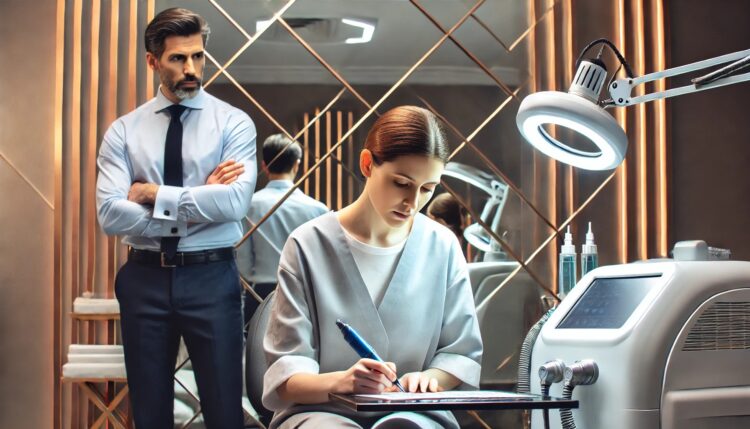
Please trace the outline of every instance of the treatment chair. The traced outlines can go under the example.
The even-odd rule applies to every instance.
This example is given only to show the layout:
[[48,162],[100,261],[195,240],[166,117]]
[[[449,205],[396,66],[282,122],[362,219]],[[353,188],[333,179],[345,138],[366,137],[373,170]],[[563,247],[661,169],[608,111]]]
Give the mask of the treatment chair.
[[[483,389],[491,389],[512,390],[517,382],[517,373],[519,352],[525,336],[530,327],[541,315],[542,307],[540,297],[543,291],[523,269],[513,277],[492,296],[487,304],[478,310],[477,316],[484,347],[480,383]],[[497,265],[494,275],[488,270],[489,266],[477,267],[483,269],[485,276],[471,275],[473,264],[469,264],[475,303],[477,305],[484,301],[495,289],[505,281],[515,267]],[[478,284],[474,285],[476,279]]]
[[258,413],[260,422],[266,427],[273,416],[273,412],[265,408],[262,403],[263,385],[263,379],[267,367],[263,344],[266,329],[270,316],[275,296],[275,290],[267,296],[259,306],[251,319],[249,323],[246,344],[245,369],[245,378],[247,395],[254,410]]

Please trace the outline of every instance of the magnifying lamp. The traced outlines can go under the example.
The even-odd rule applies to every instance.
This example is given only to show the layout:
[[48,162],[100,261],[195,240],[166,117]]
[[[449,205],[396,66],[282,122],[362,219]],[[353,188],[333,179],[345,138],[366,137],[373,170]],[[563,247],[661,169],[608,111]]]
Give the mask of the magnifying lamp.
[[[605,109],[611,107],[632,105],[709,89],[750,80],[750,73],[745,70],[750,64],[750,50],[741,51],[638,77],[634,77],[629,65],[613,44],[605,39],[598,39],[589,44],[581,53],[576,63],[577,71],[567,93],[552,91],[537,92],[524,98],[517,114],[517,126],[525,139],[543,153],[561,162],[586,170],[608,170],[617,167],[625,157],[628,142],[626,134],[613,117]],[[638,85],[731,62],[730,64],[699,78],[692,80],[692,84],[659,92],[655,92],[631,98],[632,89]],[[600,101],[600,94],[607,77],[606,65],[598,57],[594,59],[582,59],[587,51],[599,43],[608,46],[616,55],[627,75],[625,79],[610,80],[608,87],[610,98]],[[595,146],[595,150],[584,150],[573,147],[553,137],[544,127],[551,125],[564,127],[584,137]]]
[[[500,226],[500,220],[507,196],[508,186],[498,177],[471,166],[455,162],[448,162],[442,175],[455,178],[478,188],[487,193],[489,197],[482,210],[480,217],[483,222],[489,225],[493,231],[497,231]],[[484,253],[483,261],[506,260],[507,256],[501,247],[479,223],[473,223],[466,228],[463,234],[468,243]]]

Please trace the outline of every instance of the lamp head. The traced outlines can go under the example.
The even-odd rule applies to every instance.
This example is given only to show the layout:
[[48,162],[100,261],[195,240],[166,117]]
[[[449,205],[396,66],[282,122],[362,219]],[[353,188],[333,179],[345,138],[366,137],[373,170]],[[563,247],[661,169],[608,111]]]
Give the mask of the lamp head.
[[484,262],[497,261],[508,261],[507,253],[503,251],[501,245],[489,235],[485,229],[478,223],[473,223],[466,228],[463,233],[463,236],[467,241],[471,245],[484,253],[482,261]]
[[[607,73],[603,63],[598,60],[583,60],[580,64],[568,92],[547,91],[531,94],[522,101],[517,116],[517,125],[524,138],[543,153],[561,162],[580,168],[591,170],[608,170],[616,167],[623,161],[627,148],[627,136],[611,115],[598,105],[599,96],[605,82]],[[545,125],[555,125],[570,129],[586,138],[596,146],[597,150],[583,150],[575,148],[556,139],[545,129]]]

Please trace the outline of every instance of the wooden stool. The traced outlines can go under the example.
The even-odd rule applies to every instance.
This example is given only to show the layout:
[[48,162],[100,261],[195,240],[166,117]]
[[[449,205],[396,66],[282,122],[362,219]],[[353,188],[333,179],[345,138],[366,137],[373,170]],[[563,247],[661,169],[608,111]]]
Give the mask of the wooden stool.
[[[62,377],[62,383],[72,383],[79,387],[90,403],[93,404],[102,412],[89,429],[97,429],[108,422],[118,429],[131,429],[134,427],[128,417],[128,413],[122,411],[118,408],[127,396],[129,391],[126,378],[82,378]],[[110,400],[101,392],[96,385],[101,383],[123,383],[126,385]]]

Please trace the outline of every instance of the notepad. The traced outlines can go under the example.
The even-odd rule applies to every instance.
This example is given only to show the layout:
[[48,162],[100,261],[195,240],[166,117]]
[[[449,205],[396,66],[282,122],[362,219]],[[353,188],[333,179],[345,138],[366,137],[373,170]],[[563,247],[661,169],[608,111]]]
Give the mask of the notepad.
[[509,392],[485,390],[479,391],[452,391],[421,393],[415,393],[393,392],[378,394],[359,394],[353,395],[356,399],[365,400],[375,400],[396,402],[422,400],[440,401],[443,400],[447,401],[454,400],[491,400],[514,399],[524,399],[533,398],[536,396]]

